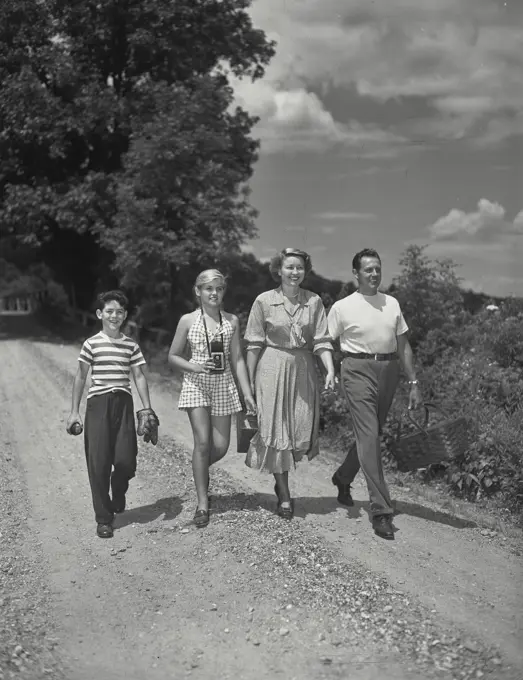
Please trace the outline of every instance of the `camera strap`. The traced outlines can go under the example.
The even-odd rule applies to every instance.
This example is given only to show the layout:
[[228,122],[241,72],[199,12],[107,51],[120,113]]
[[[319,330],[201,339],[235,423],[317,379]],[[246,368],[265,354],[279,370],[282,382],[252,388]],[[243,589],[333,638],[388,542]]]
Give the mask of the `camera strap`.
[[[200,310],[205,331],[206,339],[209,355],[211,358],[211,343],[210,343],[208,331],[203,310]],[[221,311],[219,313],[221,331],[220,332],[220,336],[222,348],[222,351],[224,351],[223,330],[223,323]]]

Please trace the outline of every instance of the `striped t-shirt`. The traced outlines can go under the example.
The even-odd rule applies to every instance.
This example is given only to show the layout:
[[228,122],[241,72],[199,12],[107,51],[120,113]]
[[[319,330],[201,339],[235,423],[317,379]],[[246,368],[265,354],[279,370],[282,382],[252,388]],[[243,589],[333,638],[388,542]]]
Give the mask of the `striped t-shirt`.
[[132,395],[130,379],[130,371],[132,366],[138,366],[146,363],[140,348],[135,341],[124,335],[117,339],[110,337],[101,331],[84,342],[80,352],[79,361],[88,364],[91,368],[91,384],[86,398],[116,390],[122,390]]

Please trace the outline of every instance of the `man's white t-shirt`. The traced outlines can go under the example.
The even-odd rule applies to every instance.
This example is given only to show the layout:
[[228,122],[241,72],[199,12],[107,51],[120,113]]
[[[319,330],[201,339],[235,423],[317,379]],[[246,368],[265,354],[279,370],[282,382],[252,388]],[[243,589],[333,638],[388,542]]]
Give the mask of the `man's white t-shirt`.
[[380,292],[371,296],[365,296],[357,291],[352,294],[334,303],[328,314],[328,322],[329,334],[333,340],[340,338],[340,347],[342,351],[356,353],[383,354],[395,352],[397,348],[397,336],[405,333],[408,329],[397,300],[393,297]]

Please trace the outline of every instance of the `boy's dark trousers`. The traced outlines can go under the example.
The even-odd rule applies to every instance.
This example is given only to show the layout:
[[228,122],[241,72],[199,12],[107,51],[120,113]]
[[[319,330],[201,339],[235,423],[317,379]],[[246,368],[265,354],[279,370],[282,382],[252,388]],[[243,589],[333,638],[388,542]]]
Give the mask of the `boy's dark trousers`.
[[133,399],[131,395],[121,390],[115,390],[110,392],[88,398],[85,417],[84,441],[87,465],[96,522],[100,524],[110,524],[115,516],[109,493],[110,486],[114,502],[122,502],[129,485],[129,480],[135,476],[137,456],[137,440],[135,427]]

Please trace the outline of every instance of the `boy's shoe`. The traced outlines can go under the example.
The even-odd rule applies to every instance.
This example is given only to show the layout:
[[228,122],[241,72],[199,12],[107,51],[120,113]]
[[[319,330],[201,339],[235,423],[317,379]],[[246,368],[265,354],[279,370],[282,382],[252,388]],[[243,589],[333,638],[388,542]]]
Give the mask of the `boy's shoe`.
[[340,504],[345,506],[350,507],[354,506],[354,502],[351,495],[351,488],[350,484],[343,483],[339,481],[335,473],[332,477],[331,481],[338,489],[338,494],[337,499]]
[[125,495],[121,497],[113,497],[112,502],[112,508],[114,512],[118,514],[123,513],[126,507],[126,499]]
[[109,524],[98,524],[97,527],[97,533],[98,537],[103,538],[112,538],[113,536],[113,527]]

